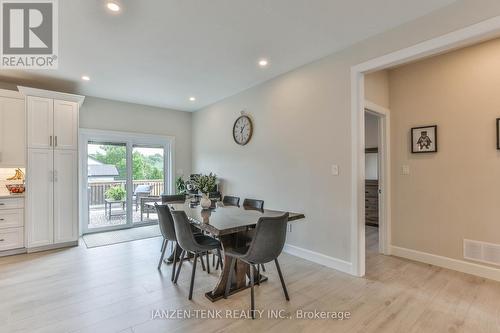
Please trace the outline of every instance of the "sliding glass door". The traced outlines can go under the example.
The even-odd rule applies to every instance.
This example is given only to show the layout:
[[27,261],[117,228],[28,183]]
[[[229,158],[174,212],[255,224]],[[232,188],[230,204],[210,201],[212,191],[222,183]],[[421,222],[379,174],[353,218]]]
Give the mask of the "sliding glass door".
[[165,178],[164,175],[164,157],[165,153],[163,147],[147,145],[134,145],[132,149],[132,162],[133,198],[134,211],[133,220],[133,224],[143,224],[159,221],[154,207],[154,203],[161,200],[160,196],[164,191]]
[[93,231],[114,226],[122,226],[127,224],[127,214],[128,210],[126,193],[127,187],[127,162],[126,143],[115,143],[92,141],[87,141],[87,191],[88,203],[86,208],[88,212],[88,230]]
[[154,224],[159,221],[153,203],[161,201],[161,194],[168,194],[173,192],[173,157],[172,153],[173,139],[168,137],[130,133],[95,131],[97,130],[81,130],[80,143],[80,212],[81,229],[83,234],[111,230]]

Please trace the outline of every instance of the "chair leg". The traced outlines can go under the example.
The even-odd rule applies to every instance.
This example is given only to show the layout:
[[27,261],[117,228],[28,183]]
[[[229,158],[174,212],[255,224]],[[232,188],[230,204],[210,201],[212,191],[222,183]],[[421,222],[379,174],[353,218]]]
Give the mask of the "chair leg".
[[174,246],[172,270],[171,279],[171,281],[174,281],[176,267],[177,257],[177,244],[174,245]]
[[174,281],[174,284],[177,284],[178,279],[181,269],[183,262],[184,257],[186,253],[186,251],[182,250],[181,253],[180,257],[179,266],[177,269]]
[[167,239],[163,239],[162,246],[160,252],[163,252],[165,245],[165,240]]
[[264,264],[259,265],[261,266],[263,272],[266,272],[266,268],[265,268]]
[[[215,264],[215,260],[216,256],[215,253],[213,253],[212,258],[212,266],[215,266],[216,262]],[[217,268],[216,269],[217,271]]]
[[253,264],[250,264],[250,277],[251,295],[251,309],[252,319],[255,319],[255,311],[254,292],[254,268]]
[[204,264],[203,257],[203,253],[199,256],[198,256],[200,259],[203,271],[206,271],[205,262]]
[[[210,254],[207,250],[206,255],[207,269],[207,273],[210,274],[210,265],[209,254]],[[202,262],[203,261],[203,257],[201,257]]]
[[167,247],[168,239],[164,239],[162,247],[162,251],[159,262],[157,268],[159,271],[161,268],[162,263]]
[[278,261],[277,257],[275,260],[275,264],[279,275],[282,286],[285,296],[286,300],[289,301],[290,299],[287,290],[282,274]]
[[[196,251],[194,258],[192,271],[191,278],[190,286],[189,295],[188,299],[191,300],[192,298],[193,288],[195,276],[197,261],[198,257],[198,253]],[[203,262],[203,258],[201,257],[202,262]]]
[[257,265],[257,285],[261,286],[260,285],[260,266],[262,265]]
[[224,292],[224,297],[226,300],[228,296],[230,291],[232,280],[234,265],[236,260],[233,256],[229,264],[230,266],[228,279],[226,283],[225,294]]

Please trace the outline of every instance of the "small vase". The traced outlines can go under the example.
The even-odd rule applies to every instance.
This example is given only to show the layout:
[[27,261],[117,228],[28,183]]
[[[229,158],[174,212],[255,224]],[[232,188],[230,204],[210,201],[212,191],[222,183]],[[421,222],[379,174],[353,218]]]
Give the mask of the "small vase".
[[202,194],[202,197],[200,201],[200,204],[203,209],[209,209],[211,206],[211,200],[209,198],[208,194]]

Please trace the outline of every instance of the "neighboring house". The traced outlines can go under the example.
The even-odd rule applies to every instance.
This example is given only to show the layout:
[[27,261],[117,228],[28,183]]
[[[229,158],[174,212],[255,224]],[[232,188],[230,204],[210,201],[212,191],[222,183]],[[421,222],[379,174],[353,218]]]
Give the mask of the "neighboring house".
[[88,182],[105,181],[114,181],[115,177],[119,175],[117,168],[113,165],[105,164],[91,157],[88,157]]

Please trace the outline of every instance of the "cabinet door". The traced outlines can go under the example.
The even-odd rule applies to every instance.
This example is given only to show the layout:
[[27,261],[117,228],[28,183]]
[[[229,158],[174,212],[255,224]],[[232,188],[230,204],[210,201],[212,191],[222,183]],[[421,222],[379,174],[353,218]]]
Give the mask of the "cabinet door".
[[25,114],[24,99],[0,97],[0,167],[25,167]]
[[53,244],[53,154],[53,150],[49,149],[28,149],[27,180],[26,178],[27,187],[25,204],[26,208],[27,247],[35,247]]
[[50,148],[53,143],[53,101],[52,99],[29,96],[27,98],[27,130],[28,148]]
[[78,187],[77,182],[78,178],[77,171],[77,151],[69,150],[55,150],[54,153],[54,243],[63,243],[78,240]]
[[54,100],[54,149],[64,149],[77,150],[78,146],[77,142],[78,138],[78,103],[59,100]]

